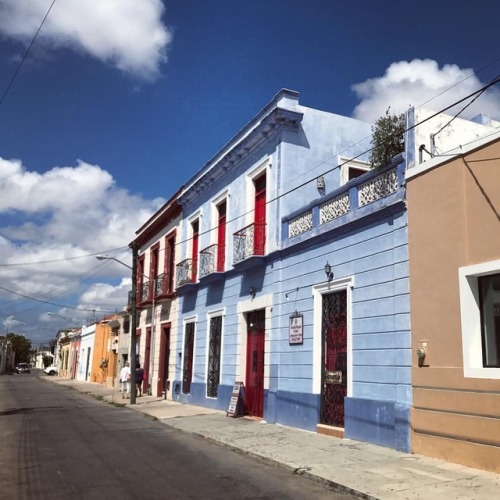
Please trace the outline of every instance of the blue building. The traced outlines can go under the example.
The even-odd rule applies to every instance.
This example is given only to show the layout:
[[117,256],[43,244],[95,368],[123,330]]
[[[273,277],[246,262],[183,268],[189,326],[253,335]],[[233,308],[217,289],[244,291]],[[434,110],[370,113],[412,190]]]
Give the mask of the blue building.
[[300,105],[298,93],[284,89],[184,186],[176,200],[182,211],[176,231],[175,265],[176,307],[175,331],[170,337],[172,397],[179,401],[226,410],[236,381],[244,384],[247,413],[265,420],[388,446],[406,451],[410,449],[411,370],[406,216],[404,198],[404,162],[402,157],[384,170],[371,173],[366,152],[370,148],[371,128],[367,123]]

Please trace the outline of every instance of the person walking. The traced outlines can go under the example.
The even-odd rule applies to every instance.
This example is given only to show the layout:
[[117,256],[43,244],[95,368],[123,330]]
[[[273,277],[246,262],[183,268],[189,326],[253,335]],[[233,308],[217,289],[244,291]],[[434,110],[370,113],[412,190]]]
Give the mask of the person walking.
[[120,372],[120,390],[122,394],[122,399],[129,398],[130,396],[130,381],[131,375],[129,363],[126,361],[124,366]]
[[138,363],[137,362],[135,373],[135,379],[137,395],[139,398],[142,394],[142,384],[144,375],[144,371],[140,364]]

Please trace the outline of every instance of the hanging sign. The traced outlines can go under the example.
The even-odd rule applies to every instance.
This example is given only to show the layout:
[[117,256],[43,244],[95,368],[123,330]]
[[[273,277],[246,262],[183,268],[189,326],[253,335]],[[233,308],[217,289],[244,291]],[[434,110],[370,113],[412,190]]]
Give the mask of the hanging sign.
[[303,345],[303,315],[296,312],[290,316],[289,321],[289,345]]
[[225,416],[237,417],[236,416],[244,415],[245,411],[245,402],[244,387],[243,382],[237,381],[234,385],[230,400],[228,409]]

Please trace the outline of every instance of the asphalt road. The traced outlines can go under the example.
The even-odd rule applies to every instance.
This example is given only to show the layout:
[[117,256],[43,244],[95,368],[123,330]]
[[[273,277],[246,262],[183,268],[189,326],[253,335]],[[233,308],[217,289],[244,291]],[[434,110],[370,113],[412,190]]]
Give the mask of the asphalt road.
[[95,499],[106,500],[151,499],[348,499],[353,497],[333,492],[325,486],[293,474],[289,471],[268,465],[191,435],[183,433],[138,412],[97,400],[67,388],[44,382],[42,373],[0,376],[0,500]]

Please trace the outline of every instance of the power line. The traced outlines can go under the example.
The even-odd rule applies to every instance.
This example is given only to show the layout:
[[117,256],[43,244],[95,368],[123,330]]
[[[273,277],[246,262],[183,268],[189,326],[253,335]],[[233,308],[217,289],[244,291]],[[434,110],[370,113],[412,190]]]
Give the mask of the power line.
[[81,256],[71,257],[65,257],[65,258],[49,260],[32,262],[18,263],[4,264],[0,264],[0,267],[15,267],[37,265],[42,264],[62,262],[80,259],[91,257],[105,253],[113,252],[128,249],[128,247],[121,247],[113,249],[106,250]]
[[24,55],[12,77],[9,83],[0,100],[0,106],[1,106],[6,97],[10,90],[16,78],[28,55],[34,43],[40,32],[42,27],[46,20],[56,1],[57,0],[53,0],[46,13],[36,32],[31,41]]
[[[414,129],[457,105],[478,94],[477,98],[488,89],[500,82],[500,77],[495,77],[492,81],[479,89],[456,101],[419,122],[405,129],[402,133],[404,134]],[[276,201],[315,181],[318,176],[317,174],[315,177],[305,181],[291,189],[278,195],[270,200],[266,201],[266,205]],[[372,146],[356,155],[334,167],[324,171],[318,175],[325,175],[371,152],[375,148]],[[253,212],[253,208],[226,221],[226,223],[234,222]],[[183,244],[192,240],[192,237],[190,237],[175,243],[176,246]],[[206,231],[198,233],[199,236],[205,235],[217,229],[217,226]],[[331,160],[330,158],[315,165],[312,169],[324,164]],[[349,149],[354,146],[350,146]]]
[[114,312],[109,310],[89,309],[76,307],[65,305],[60,304],[53,302],[40,299],[8,289],[4,287],[0,286],[0,289],[12,294],[17,295],[24,298],[38,302],[56,306],[56,307],[60,307],[68,309],[89,312],[100,312],[107,313]]

